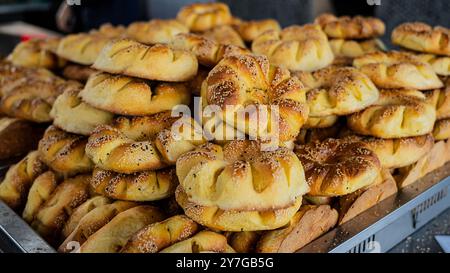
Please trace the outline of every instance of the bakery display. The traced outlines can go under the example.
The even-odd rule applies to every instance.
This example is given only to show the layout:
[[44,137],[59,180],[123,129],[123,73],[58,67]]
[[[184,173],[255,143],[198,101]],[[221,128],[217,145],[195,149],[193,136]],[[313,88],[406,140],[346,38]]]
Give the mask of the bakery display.
[[388,50],[381,41],[386,26],[380,19],[369,17],[337,17],[328,13],[317,17],[312,24],[284,26],[274,19],[248,20],[235,17],[225,3],[195,3],[181,8],[175,18],[133,22],[127,26],[106,24],[87,32],[66,35],[56,39],[34,39],[19,43],[7,59],[0,61],[0,159],[10,160],[28,154],[9,168],[0,183],[0,197],[58,252],[108,253],[286,253],[298,251],[335,227],[358,224],[360,214],[383,202],[450,161],[450,98],[448,29],[417,23],[406,23],[397,27],[392,34],[393,43],[401,47],[400,51]]

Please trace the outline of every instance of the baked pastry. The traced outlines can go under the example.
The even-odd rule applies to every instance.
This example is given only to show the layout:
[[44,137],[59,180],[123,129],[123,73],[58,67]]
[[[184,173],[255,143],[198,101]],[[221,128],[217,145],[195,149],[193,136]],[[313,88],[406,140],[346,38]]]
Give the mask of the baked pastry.
[[36,148],[39,141],[43,134],[45,127],[25,120],[13,118],[5,117],[0,117],[0,160],[6,159],[10,159],[19,156],[21,156]]
[[450,118],[450,85],[445,88],[432,90],[433,91],[425,91],[424,93],[426,97],[427,102],[431,103],[436,109],[436,116],[437,120]]
[[241,232],[229,232],[227,235],[228,242],[231,247],[238,253],[251,253],[255,252],[256,246],[260,238],[263,233],[263,231],[245,231]]
[[67,238],[75,229],[78,225],[83,217],[96,208],[106,205],[111,203],[111,200],[106,197],[102,196],[94,196],[83,203],[75,209],[68,219],[64,226],[62,230],[62,234],[63,238]]
[[218,233],[210,231],[201,231],[195,235],[190,238],[180,242],[174,244],[160,251],[162,253],[233,253],[235,252],[227,243],[226,237]]
[[379,93],[377,88],[368,77],[354,68],[341,68],[332,66],[313,72],[297,72],[292,74],[298,77],[308,90],[306,96],[310,111],[309,114],[312,117],[324,117],[332,115],[346,115],[360,111],[373,104],[378,99]]
[[436,111],[433,106],[421,98],[407,94],[400,90],[381,90],[379,100],[373,105],[360,112],[350,115],[347,120],[348,127],[359,134],[365,135],[369,135],[381,138],[398,138],[424,135],[432,132],[434,123],[436,119]]
[[113,25],[109,23],[103,23],[98,29],[94,29],[89,32],[89,34],[91,34],[103,36],[111,39],[114,38],[119,38],[124,36],[126,31],[126,28],[122,25]]
[[138,204],[133,202],[121,201],[115,201],[115,202],[95,208],[86,214],[79,222],[71,234],[67,236],[65,240],[58,249],[58,252],[67,252],[78,251],[77,246],[72,244],[75,242],[80,246],[93,234],[113,219],[116,215],[133,207],[138,206]]
[[48,70],[43,68],[27,68],[19,66],[15,66],[8,62],[0,60],[0,96],[7,92],[5,91],[11,89],[18,85],[28,81],[30,78],[37,79],[46,79],[54,77],[54,74]]
[[450,57],[433,55],[434,54],[418,54],[417,56],[421,61],[426,62],[430,64],[437,75],[444,76],[450,76]]
[[299,134],[296,138],[295,143],[298,144],[307,144],[311,142],[318,141],[322,141],[329,138],[337,138],[344,124],[340,123],[336,123],[336,124],[330,127],[324,128],[313,128],[309,129],[303,128],[301,129]]
[[129,39],[122,39],[109,42],[101,51],[98,55],[93,65],[93,68],[106,72],[147,79],[152,80],[175,82],[186,81],[190,79],[197,73],[198,65],[197,60],[192,53],[186,51],[171,49],[168,45],[159,44],[151,46],[145,45]]
[[247,47],[241,37],[235,29],[228,25],[221,25],[223,26],[218,26],[203,33],[202,32],[202,36],[204,36],[217,42],[224,45],[232,45],[244,48]]
[[381,40],[377,39],[361,40],[362,41],[356,40],[332,39],[329,42],[334,55],[337,58],[346,58],[350,60],[344,64],[352,65],[352,59],[358,57],[365,55],[363,54],[379,51],[385,51],[386,48]]
[[164,111],[172,110],[173,107],[180,104],[189,104],[191,95],[186,86],[180,83],[158,83],[150,84],[144,80],[118,75],[114,75],[106,73],[98,73],[91,76],[80,94],[83,101],[96,108],[117,114],[128,115],[149,115]]
[[65,132],[52,125],[46,131],[42,139],[40,140],[38,149],[41,160],[56,172],[66,176],[71,176],[80,173],[85,173],[90,172],[93,168],[93,164],[90,159],[86,156],[85,149],[87,141],[86,137]]
[[194,235],[199,229],[199,225],[184,215],[177,215],[160,222],[151,224],[140,230],[130,238],[126,245],[122,248],[121,252],[126,253],[156,253],[163,249],[186,239]]
[[270,30],[277,31],[281,31],[281,28],[279,24],[276,20],[272,19],[263,19],[261,20],[253,20],[240,22],[236,27],[243,40],[247,42],[251,42],[254,40],[260,35],[266,31]]
[[225,45],[218,42],[214,40],[200,35],[190,33],[188,34],[180,34],[175,37],[171,44],[173,48],[181,50],[187,50],[192,52],[198,58],[198,62],[203,65],[209,67],[213,67],[221,60],[225,57],[231,55],[237,55],[248,54],[250,53],[247,49],[233,45]]
[[310,188],[309,195],[314,196],[322,196],[329,197],[346,195],[372,184],[376,181],[381,169],[381,165],[379,160],[375,153],[367,148],[363,142],[350,142],[337,139],[328,139],[323,141],[317,141],[304,145],[297,145],[294,151],[304,166],[306,180]]
[[27,199],[25,207],[22,214],[22,218],[28,223],[31,223],[34,219],[42,204],[43,204],[48,200],[50,196],[56,188],[59,182],[56,174],[51,171],[47,171],[38,176],[33,182],[30,188]]
[[322,205],[320,206],[303,206],[293,217],[287,226],[277,230],[265,232],[257,243],[256,252],[267,253],[292,253],[319,237],[335,226],[338,219],[338,212],[327,205]]
[[65,223],[76,208],[89,198],[89,185],[90,175],[78,175],[78,176],[64,180],[61,184],[58,185],[49,198],[41,207],[37,213],[35,218],[31,224],[32,228],[52,245],[57,245],[60,241],[61,232]]
[[381,173],[381,183],[372,186],[366,189],[362,189],[349,195],[343,196],[339,198],[339,223],[340,225],[348,221],[361,213],[366,210],[379,203],[389,197],[397,193],[397,185],[389,170],[383,169]]
[[445,119],[436,121],[434,126],[433,135],[436,141],[450,139],[450,119]]
[[39,159],[39,155],[37,151],[32,151],[19,162],[9,168],[3,180],[0,184],[0,199],[8,205],[12,209],[19,212],[25,204],[28,192],[34,180],[41,174],[47,170],[47,166]]
[[164,220],[163,214],[155,207],[147,205],[142,205],[131,208],[120,213],[109,222],[93,234],[81,245],[80,252],[83,253],[118,253],[131,237],[131,236],[142,228],[150,224]]
[[301,26],[294,25],[283,29],[282,31],[271,30],[263,33],[252,41],[252,51],[258,54],[267,55],[271,63],[285,67],[290,70],[295,71],[314,71],[325,67],[329,65],[333,62],[334,56],[326,35],[321,29],[319,25],[308,24]]
[[8,56],[7,60],[14,64],[14,65],[27,67],[53,69],[58,67],[58,59],[56,55],[49,51],[45,49],[46,40],[42,39],[31,39],[31,40],[20,42],[14,49],[12,53]]
[[331,14],[326,13],[319,16],[315,19],[315,23],[320,25],[325,33],[330,37],[334,38],[347,39],[367,39],[377,37],[383,35],[385,31],[385,27],[384,23],[380,19],[372,17],[365,17],[359,16],[351,17],[347,16],[337,17]]
[[303,128],[307,129],[318,128],[327,128],[331,127],[337,123],[335,122],[338,122],[339,117],[335,115],[328,115],[330,116],[318,117],[309,116],[306,123],[304,124]]
[[385,139],[352,135],[345,138],[342,140],[349,141],[353,141],[362,142],[371,150],[375,153],[380,161],[382,167],[387,169],[400,168],[410,165],[416,162],[431,150],[431,149],[434,144],[434,137],[430,134],[427,135],[403,138]]
[[176,200],[184,210],[186,215],[195,221],[210,228],[225,231],[245,231],[275,229],[286,224],[296,211],[301,203],[301,196],[308,191],[308,187],[303,179],[303,167],[293,152],[285,148],[280,148],[274,151],[261,151],[260,143],[253,141],[242,141],[236,140],[228,142],[224,147],[210,143],[200,146],[193,151],[185,153],[177,160],[176,169],[180,185],[176,192]]
[[410,53],[394,51],[386,52],[382,52],[378,52],[368,53],[358,58],[354,59],[353,65],[369,76],[376,85],[381,88],[399,88],[425,90],[440,88],[444,86],[434,71],[430,64],[422,61]]
[[228,5],[218,2],[216,3],[196,3],[182,7],[179,11],[176,17],[178,20],[188,27],[191,31],[196,32],[205,31],[213,28],[217,26],[231,24],[232,18]]
[[57,49],[57,55],[72,62],[79,64],[86,65],[92,65],[103,48],[109,41],[111,39],[103,35],[97,34],[80,33],[78,34],[72,34],[68,35],[61,39]]
[[[308,108],[306,104],[305,87],[296,77],[291,77],[289,71],[283,68],[270,65],[266,56],[250,54],[246,55],[231,55],[224,58],[210,72],[202,87],[203,106],[211,105],[220,109],[219,118],[223,120],[229,125],[250,136],[259,139],[271,139],[275,136],[278,141],[282,142],[293,140],[308,117]],[[279,116],[272,111],[274,107]]]
[[440,27],[441,26],[433,27],[424,23],[416,22],[411,23],[405,23],[398,26],[394,29],[391,35],[392,41],[394,44],[399,45],[405,48],[421,52],[450,56],[450,32],[448,28]]
[[173,168],[154,171],[146,171],[129,174],[120,174],[95,168],[92,177],[91,185],[95,192],[102,195],[115,199],[130,201],[153,201],[165,198],[173,194],[178,183],[175,172]]
[[85,83],[91,75],[97,72],[96,70],[91,68],[92,67],[82,65],[74,64],[68,64],[63,68],[62,75],[65,79],[78,81],[84,83]]
[[200,96],[201,92],[201,88],[203,81],[207,78],[209,71],[210,70],[205,67],[200,66],[198,72],[194,78],[187,82],[186,83],[188,89],[194,97],[195,96]]
[[150,45],[155,44],[161,43],[166,44],[170,43],[177,34],[182,33],[187,33],[190,31],[187,27],[177,20],[171,19],[154,19],[147,22],[135,22],[129,25],[126,31],[128,37],[141,43]]
[[85,135],[89,135],[97,125],[112,123],[113,118],[113,114],[93,107],[82,101],[79,95],[80,90],[72,89],[74,90],[67,90],[56,99],[51,110],[50,115],[53,119],[53,124],[58,127],[70,133]]

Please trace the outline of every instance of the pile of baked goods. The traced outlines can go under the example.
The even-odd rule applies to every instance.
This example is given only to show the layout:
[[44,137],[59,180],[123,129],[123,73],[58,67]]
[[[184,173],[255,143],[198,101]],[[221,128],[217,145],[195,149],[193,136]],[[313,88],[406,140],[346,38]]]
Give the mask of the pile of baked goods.
[[[175,19],[156,19],[124,26],[103,25],[99,29],[55,39],[23,41],[0,66],[0,110],[5,117],[0,123],[0,145],[30,153],[9,169],[0,185],[0,198],[20,215],[44,238],[60,252],[122,252],[126,253],[187,252],[295,252],[334,227],[345,222],[450,161],[450,29],[417,23],[407,23],[397,27],[392,34],[392,41],[403,49],[388,52],[378,38],[386,31],[380,19],[364,17],[336,17],[330,14],[321,15],[311,24],[282,28],[274,19],[246,21],[233,16],[223,3],[203,3],[182,7]],[[11,140],[16,131],[24,131],[38,123],[47,127],[35,150],[29,145],[16,149],[23,139]],[[204,110],[210,105],[221,111],[219,116],[195,118],[173,110],[184,109]],[[277,133],[278,143],[267,148],[267,141]],[[246,107],[254,107],[255,111],[239,116]],[[239,138],[219,138],[219,133],[225,133]],[[201,106],[193,104],[195,95],[200,96]],[[261,109],[271,109],[268,116],[262,115]],[[263,127],[254,129],[254,123]]]

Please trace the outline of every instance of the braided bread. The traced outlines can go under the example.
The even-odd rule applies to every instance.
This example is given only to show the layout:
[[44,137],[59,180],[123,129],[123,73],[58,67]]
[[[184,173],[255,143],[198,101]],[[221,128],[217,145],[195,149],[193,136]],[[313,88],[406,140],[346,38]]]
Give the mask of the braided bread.
[[58,67],[58,60],[56,56],[51,52],[45,49],[46,40],[38,39],[33,39],[19,43],[14,49],[13,52],[9,55],[7,59],[13,64],[18,66],[42,68],[53,69]]
[[287,226],[281,229],[265,232],[257,243],[256,252],[263,253],[291,253],[296,251],[328,231],[336,225],[338,218],[338,212],[327,205],[323,205],[319,206],[303,206],[293,217]]
[[432,132],[434,123],[436,119],[436,112],[433,106],[429,104],[423,99],[405,94],[398,90],[381,90],[379,99],[375,104],[360,112],[350,115],[347,120],[349,128],[358,133],[364,135],[369,135],[381,138],[398,138],[424,135]]
[[277,31],[281,31],[281,28],[279,24],[276,20],[272,19],[265,19],[261,20],[256,20],[246,21],[242,22],[237,25],[237,30],[241,36],[243,40],[247,42],[251,42],[257,38],[260,35],[266,31],[270,30]]
[[380,161],[382,168],[391,169],[404,167],[412,164],[416,162],[431,150],[435,140],[431,134],[421,136],[404,138],[390,139],[382,139],[371,137],[363,137],[354,135],[344,138],[343,141],[350,141],[363,142],[367,148],[373,151],[377,156]]
[[181,50],[186,50],[190,51],[197,56],[199,63],[205,66],[210,67],[214,66],[221,60],[225,57],[231,55],[236,55],[247,54],[250,52],[246,49],[232,45],[224,45],[212,39],[202,36],[194,34],[188,33],[190,34],[180,34],[175,37],[171,44],[173,48]]
[[426,97],[426,101],[435,106],[436,112],[436,116],[437,120],[450,118],[450,85],[445,88],[439,89],[437,89],[432,91],[428,91],[424,92],[424,93]]
[[62,75],[65,79],[77,81],[84,83],[85,83],[92,74],[96,73],[96,70],[88,66],[79,65],[75,64],[69,64],[64,67],[64,68],[62,72]]
[[329,37],[345,39],[365,39],[377,37],[383,35],[385,31],[385,26],[383,22],[378,18],[358,16],[352,17],[347,16],[337,17],[329,13],[321,15],[315,19],[315,23],[320,25],[323,29],[323,30]]
[[135,207],[131,208],[120,213],[109,222],[92,235],[81,245],[80,252],[83,253],[118,253],[131,237],[131,236],[142,228],[150,224],[164,220],[163,214],[156,207],[145,205]]
[[213,232],[209,231],[201,231],[195,235],[190,238],[180,242],[174,244],[160,251],[162,253],[212,253],[233,253],[235,252],[227,243],[226,237],[218,233]]
[[348,142],[336,139],[328,139],[324,141],[317,141],[304,145],[297,145],[295,149],[296,154],[304,166],[306,179],[310,188],[309,195],[314,196],[339,196],[348,194],[375,183],[381,169],[381,164],[375,153],[367,148],[365,144],[361,142]]
[[93,64],[93,68],[106,72],[147,79],[152,80],[167,81],[171,82],[184,81],[188,80],[193,77],[197,73],[198,65],[197,60],[192,53],[180,50],[172,49],[166,45],[160,44],[149,46],[127,39],[110,41],[101,51]]
[[93,173],[91,185],[96,193],[115,199],[130,201],[152,201],[165,198],[173,194],[178,183],[174,169],[167,169],[156,171],[147,171],[130,174],[121,174],[103,170],[96,168]]
[[241,37],[235,29],[228,25],[221,25],[223,26],[218,26],[203,33],[201,35],[217,42],[218,43],[225,45],[232,45],[237,46],[242,48],[246,48],[246,46],[244,42]]
[[368,53],[363,56],[359,57],[354,60],[353,65],[358,68],[364,73],[369,76],[374,83],[379,87],[384,88],[405,88],[423,90],[438,88],[442,88],[443,84],[439,79],[433,69],[428,63],[422,62],[416,57],[414,55],[404,52],[391,51],[389,52],[378,52]]
[[294,73],[309,90],[306,95],[310,111],[309,115],[313,117],[323,117],[333,115],[345,115],[357,112],[371,105],[378,99],[379,93],[377,88],[368,77],[354,68],[346,68],[328,67],[315,72],[298,72]]
[[34,220],[36,215],[40,208],[50,197],[50,196],[56,188],[58,184],[58,180],[56,174],[51,171],[47,171],[38,176],[33,182],[30,188],[27,199],[25,207],[22,214],[22,218],[28,223],[30,223]]
[[155,223],[145,227],[136,233],[127,243],[122,249],[121,252],[128,253],[156,253],[163,249],[188,238],[192,236],[198,231],[199,227],[196,223],[184,215],[176,215],[161,222]]
[[113,117],[112,113],[97,109],[83,102],[79,96],[79,90],[67,90],[57,98],[53,105],[50,115],[54,120],[53,124],[67,132],[84,135],[89,135],[95,127],[101,124],[108,124],[112,122]]
[[39,144],[38,150],[42,160],[44,162],[53,170],[65,176],[71,176],[78,173],[83,173],[90,172],[93,168],[93,164],[85,153],[85,147],[88,139],[85,137],[65,132],[53,126],[49,126]]
[[80,220],[78,224],[72,232],[65,240],[58,249],[59,252],[65,252],[74,251],[71,247],[72,242],[76,242],[81,245],[92,235],[101,228],[109,222],[118,214],[129,209],[138,205],[137,203],[124,201],[115,201],[113,203],[101,206],[94,209],[89,212]]
[[68,35],[61,39],[57,49],[57,55],[63,58],[79,64],[86,65],[92,65],[101,51],[106,45],[110,39],[106,36],[95,34],[81,33],[79,34],[74,34]]
[[33,151],[16,164],[9,168],[3,180],[0,184],[0,199],[4,201],[8,206],[14,210],[19,211],[25,204],[27,195],[32,182],[41,174],[46,171],[47,167],[40,159],[37,151]]
[[200,146],[196,150],[183,154],[177,161],[176,169],[180,184],[176,193],[177,201],[188,216],[197,222],[214,229],[233,231],[248,230],[274,229],[286,223],[298,207],[302,195],[307,192],[307,186],[303,179],[303,173],[301,164],[292,152],[285,148],[280,148],[275,151],[261,151],[260,143],[248,141],[230,141],[223,147],[210,143]]
[[436,74],[440,75],[441,76],[450,76],[450,57],[441,56],[437,56],[432,54],[421,54],[417,55],[417,58],[423,62],[429,63],[432,67]]
[[427,53],[450,56],[450,33],[449,29],[442,27],[432,27],[426,24],[418,22],[414,22],[412,23],[405,23],[398,26],[393,30],[391,37],[394,44],[416,51]]
[[32,228],[52,245],[60,244],[61,231],[66,221],[77,207],[89,198],[89,185],[90,175],[80,175],[75,177],[67,179],[57,186],[47,201],[40,208],[34,220],[31,224]]
[[252,46],[252,51],[258,54],[267,55],[272,64],[283,66],[292,71],[312,71],[326,67],[332,63],[334,56],[325,33],[321,29],[318,25],[307,24],[302,26],[295,25],[286,28],[281,31],[272,30],[264,32],[253,41]]
[[227,5],[219,2],[217,3],[196,3],[182,7],[175,18],[188,27],[191,31],[195,32],[204,31],[211,29],[217,26],[230,24],[232,20],[232,17],[229,9]]
[[171,19],[154,19],[147,22],[136,22],[129,25],[126,31],[128,37],[141,43],[150,45],[160,43],[166,44],[170,43],[177,34],[182,33],[188,33],[189,29],[177,20]]
[[436,141],[450,139],[450,119],[442,119],[444,120],[439,120],[435,123],[433,133],[433,135]]
[[[210,72],[202,87],[202,97],[205,101],[204,105],[218,106],[222,112],[222,119],[229,125],[256,138],[265,138],[278,133],[280,143],[293,140],[308,117],[308,108],[305,102],[305,89],[301,82],[295,77],[291,77],[288,70],[270,65],[266,57],[257,55],[232,55],[224,58]],[[269,110],[269,121],[255,113],[250,114],[248,118],[234,120],[244,113],[250,104],[258,108],[258,112],[265,109],[261,105],[278,108],[279,117],[274,116]],[[278,131],[273,126],[273,122],[278,122]],[[257,124],[259,128],[252,128],[251,124]]]
[[164,111],[172,110],[173,107],[180,104],[189,104],[190,100],[190,93],[185,85],[176,83],[159,83],[154,86],[143,80],[119,75],[113,75],[106,73],[98,73],[91,76],[80,94],[83,101],[97,108],[113,113],[127,115],[149,115]]

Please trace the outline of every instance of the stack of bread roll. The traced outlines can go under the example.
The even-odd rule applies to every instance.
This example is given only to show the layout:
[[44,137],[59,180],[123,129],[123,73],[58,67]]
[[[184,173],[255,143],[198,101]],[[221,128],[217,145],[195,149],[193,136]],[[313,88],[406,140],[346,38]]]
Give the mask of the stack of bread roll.
[[[51,122],[37,148],[9,169],[0,186],[0,198],[23,217],[42,236],[60,252],[123,252],[127,253],[214,252],[295,252],[338,224],[343,224],[450,160],[449,122],[450,114],[450,81],[444,78],[448,76],[449,50],[442,37],[448,37],[448,29],[427,27],[420,24],[407,24],[393,31],[393,41],[410,51],[386,51],[378,38],[385,32],[384,23],[377,18],[321,16],[312,24],[282,28],[275,19],[247,21],[234,17],[224,3],[202,3],[182,7],[175,19],[156,19],[146,22],[135,22],[126,27],[107,24],[88,33],[73,34],[59,39],[21,43],[0,67],[0,90],[4,111],[9,117],[40,117],[39,122]],[[220,116],[195,118],[190,115],[178,116],[179,109],[205,110],[209,106],[220,108]],[[277,108],[277,119],[252,112],[244,118],[235,120],[248,106],[258,110]],[[18,104],[7,98],[11,92],[19,99],[36,97],[48,103],[34,112],[36,102]],[[0,121],[9,135],[23,127]],[[49,69],[79,83],[63,80],[43,68]],[[200,95],[201,105],[193,109],[193,95]],[[224,135],[239,136],[246,139],[221,139]],[[277,143],[270,142],[276,133]],[[17,88],[17,92],[3,91]]]

